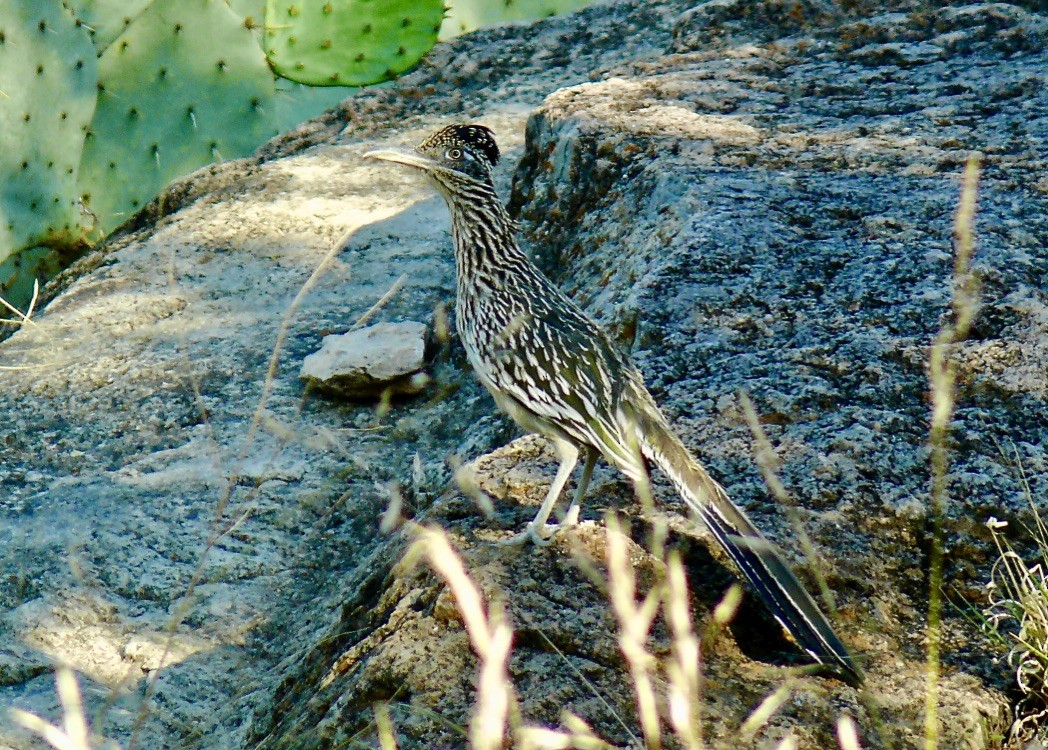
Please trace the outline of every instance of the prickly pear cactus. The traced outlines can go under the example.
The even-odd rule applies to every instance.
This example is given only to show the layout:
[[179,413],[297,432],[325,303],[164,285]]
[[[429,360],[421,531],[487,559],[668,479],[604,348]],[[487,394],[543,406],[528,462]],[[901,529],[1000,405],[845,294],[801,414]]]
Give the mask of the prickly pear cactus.
[[[32,298],[34,281],[42,283],[62,270],[62,254],[50,248],[36,246],[23,249],[0,263],[0,297],[10,304],[22,310],[27,308]],[[5,309],[0,314],[0,318],[10,319],[14,317]]]
[[79,188],[102,233],[108,233],[135,214],[171,180],[215,160],[244,156],[277,132],[267,116],[273,107],[274,87],[272,74],[251,32],[223,0],[155,0],[107,47],[99,62],[98,107],[85,145]]
[[448,12],[440,32],[440,39],[444,40],[485,26],[512,21],[530,20],[569,13],[591,4],[594,0],[447,0]]
[[391,79],[413,67],[436,42],[444,11],[442,0],[293,0],[267,0],[264,45],[271,65],[277,74],[292,80],[313,85],[365,85]]
[[152,0],[64,0],[64,3],[85,26],[96,48],[97,54],[101,54],[109,45],[134,19]]
[[96,59],[86,31],[77,25],[73,16],[56,0],[1,0],[0,5],[0,141],[4,145],[0,150],[0,261],[23,248],[39,244],[61,244],[74,241],[79,234],[80,214],[75,186],[84,133],[95,106]]
[[339,104],[357,89],[349,87],[314,87],[296,83],[279,77],[276,81],[277,92],[272,121],[278,132],[285,132]]
[[[297,83],[282,77],[277,77],[275,82],[276,88],[275,107],[272,113],[272,121],[278,132],[285,132],[335,106],[354,92],[355,88],[343,86],[332,86],[316,87]],[[266,0],[229,0],[230,8],[244,19],[244,24],[253,31],[260,46],[264,45],[264,28],[266,5]]]
[[266,6],[266,0],[227,0],[230,7],[233,12],[243,19],[246,26],[251,29],[256,29],[260,32],[264,25]]

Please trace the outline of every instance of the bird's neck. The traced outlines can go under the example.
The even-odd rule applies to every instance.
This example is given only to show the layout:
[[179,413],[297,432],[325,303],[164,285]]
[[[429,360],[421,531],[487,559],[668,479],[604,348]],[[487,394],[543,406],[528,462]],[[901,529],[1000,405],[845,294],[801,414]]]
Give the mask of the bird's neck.
[[492,189],[489,195],[485,192],[474,196],[470,201],[449,201],[452,217],[452,228],[457,270],[460,281],[488,275],[501,269],[527,261],[515,238],[515,225]]

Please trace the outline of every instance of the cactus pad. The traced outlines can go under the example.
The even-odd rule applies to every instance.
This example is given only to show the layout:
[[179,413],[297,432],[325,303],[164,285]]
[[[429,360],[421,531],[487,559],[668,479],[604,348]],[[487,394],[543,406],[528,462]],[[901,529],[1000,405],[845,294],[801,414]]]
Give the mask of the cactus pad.
[[314,85],[365,85],[391,79],[413,67],[436,42],[444,11],[442,0],[279,0],[267,0],[265,29],[265,49],[273,69],[280,75],[294,81]]
[[[24,249],[0,263],[0,295],[5,301],[19,309],[26,310],[33,295],[34,281],[43,282],[57,274],[61,270],[63,258],[59,252],[47,247],[33,246]],[[9,319],[12,317],[5,309],[0,317]]]
[[266,6],[266,0],[228,0],[228,4],[233,12],[244,20],[245,25],[250,29],[258,32],[258,37],[261,44],[261,31],[264,25]]
[[79,187],[86,206],[95,216],[99,230],[107,233],[131,217],[171,180],[215,160],[243,156],[276,133],[267,114],[273,105],[274,87],[272,75],[250,30],[223,0],[154,0],[109,46],[99,60],[98,107],[84,148]]
[[444,40],[483,27],[500,23],[515,21],[530,20],[569,13],[591,4],[594,0],[447,0],[448,13],[440,32],[440,39]]
[[87,29],[98,54],[102,53],[109,45],[152,0],[65,0],[64,4],[69,7]]
[[78,26],[72,14],[56,0],[3,0],[0,4],[0,132],[4,146],[0,151],[0,261],[23,248],[39,244],[65,244],[80,235],[80,214],[75,186],[84,133],[95,106],[96,58],[87,32]]

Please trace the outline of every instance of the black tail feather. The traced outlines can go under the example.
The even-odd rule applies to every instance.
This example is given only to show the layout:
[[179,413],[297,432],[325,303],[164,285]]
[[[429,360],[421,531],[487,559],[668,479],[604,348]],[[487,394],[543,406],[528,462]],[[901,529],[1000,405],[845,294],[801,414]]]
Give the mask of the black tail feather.
[[763,537],[740,512],[739,517],[747,528],[729,527],[722,519],[723,512],[700,512],[701,517],[775,617],[805,651],[818,661],[832,668],[850,683],[857,684],[863,680],[857,665],[814,600],[789,567],[775,546]]
[[835,633],[829,621],[786,563],[776,546],[766,539],[695,459],[663,419],[638,418],[640,445],[645,458],[655,463],[666,473],[687,503],[701,518],[776,618],[806,652],[819,662],[830,668],[851,684],[861,684],[862,673],[854,659]]

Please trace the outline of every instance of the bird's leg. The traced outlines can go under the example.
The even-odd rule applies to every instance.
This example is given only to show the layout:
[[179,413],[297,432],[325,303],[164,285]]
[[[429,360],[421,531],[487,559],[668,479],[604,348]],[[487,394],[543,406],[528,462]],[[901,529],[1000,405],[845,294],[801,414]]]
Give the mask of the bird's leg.
[[586,460],[573,498],[559,527],[569,527],[577,525],[582,502],[592,475],[599,452],[591,446],[586,446]]
[[523,532],[500,542],[504,545],[514,545],[531,541],[540,546],[548,545],[559,526],[546,523],[567,482],[570,478],[578,461],[579,449],[564,439],[552,438],[554,450],[561,462],[554,480],[539,511]]

